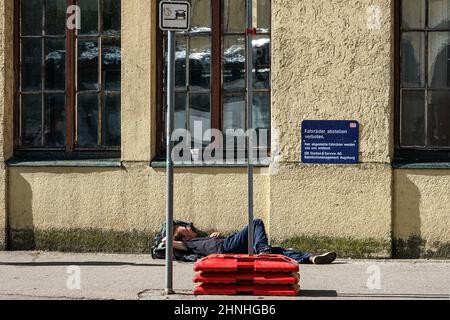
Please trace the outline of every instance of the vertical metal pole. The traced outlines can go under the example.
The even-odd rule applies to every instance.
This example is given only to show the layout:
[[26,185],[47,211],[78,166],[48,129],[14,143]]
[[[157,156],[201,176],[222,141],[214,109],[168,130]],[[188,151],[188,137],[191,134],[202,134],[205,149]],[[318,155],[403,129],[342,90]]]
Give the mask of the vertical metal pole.
[[247,28],[246,32],[247,36],[247,46],[246,50],[247,54],[246,64],[247,86],[247,125],[248,133],[247,137],[248,169],[248,225],[249,229],[248,236],[248,251],[249,255],[253,255],[254,251],[253,247],[254,243],[254,219],[253,188],[253,148],[254,144],[253,125],[253,48],[252,44],[253,14],[253,0],[247,0],[246,10],[247,22]]
[[166,294],[174,294],[173,285],[173,221],[174,217],[173,206],[174,180],[174,166],[172,156],[173,144],[171,137],[174,126],[174,113],[175,91],[175,33],[172,31],[168,31],[168,50],[167,73],[167,135],[166,139],[167,161],[167,192],[166,215],[166,266]]

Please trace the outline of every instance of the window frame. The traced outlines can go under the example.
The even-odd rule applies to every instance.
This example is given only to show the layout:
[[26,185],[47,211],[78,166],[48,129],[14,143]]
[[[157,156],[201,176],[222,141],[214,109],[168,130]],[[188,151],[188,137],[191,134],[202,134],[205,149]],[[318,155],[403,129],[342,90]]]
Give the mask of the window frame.
[[[223,8],[222,4],[223,0],[211,0],[211,83],[210,87],[211,95],[211,129],[216,129],[223,132],[223,97],[226,92],[242,91],[245,95],[248,89],[246,85],[241,89],[225,89],[222,77],[223,63],[222,55],[224,38],[226,36],[244,36],[247,44],[247,38],[245,35],[245,29],[241,32],[225,32],[223,29]],[[164,76],[165,72],[164,68],[164,51],[163,36],[164,32],[158,27],[156,33],[157,84],[156,115],[156,159],[165,159],[166,155],[166,134],[165,130],[166,122],[166,107],[164,104]],[[270,67],[272,67],[272,27],[268,32],[258,32],[253,36],[267,36],[270,40]],[[270,75],[270,85],[268,89],[253,88],[254,95],[263,92],[269,93],[270,99],[270,106],[272,105],[271,96],[272,89],[271,85],[272,69]],[[269,146],[264,149],[269,156],[271,147],[269,142]],[[269,9],[272,13],[272,0],[269,3]],[[245,74],[245,81],[247,78],[247,74]],[[271,106],[268,111],[271,113]]]
[[[106,159],[116,159],[121,157],[121,146],[98,146],[89,148],[76,146],[77,100],[76,78],[78,53],[77,46],[77,30],[71,30],[66,27],[64,36],[58,36],[65,39],[65,87],[64,92],[66,100],[65,107],[65,146],[61,147],[28,147],[22,145],[21,116],[20,98],[22,93],[20,88],[21,66],[21,40],[23,37],[21,34],[21,2],[24,0],[14,0],[13,6],[14,18],[13,26],[14,32],[13,40],[14,89],[13,113],[14,123],[14,158],[44,160],[50,159],[61,160]],[[104,107],[100,104],[102,102],[107,90],[102,87],[102,80],[99,80],[99,110]],[[99,5],[102,10],[99,10],[99,26],[103,26],[103,0],[99,0]],[[78,0],[66,0],[66,8],[73,5],[77,5]],[[102,51],[102,47],[99,47],[99,68],[102,67],[101,63]],[[101,29],[96,37],[105,39]],[[103,131],[102,123],[100,119],[98,131]],[[42,67],[41,78],[45,78],[44,67]],[[49,36],[40,35],[35,38],[44,39]],[[45,12],[43,9],[43,29],[45,21]],[[71,16],[66,13],[66,21]],[[41,90],[44,94],[46,90],[44,86]],[[81,35],[82,39],[87,37]],[[121,39],[122,35],[117,36]],[[45,0],[42,5],[45,6]],[[101,111],[98,116],[101,117]]]
[[[429,72],[428,68],[429,64],[428,60],[429,56],[428,47],[429,49],[429,34],[435,32],[450,32],[450,28],[442,29],[433,29],[429,27],[429,1],[425,0],[425,27],[422,29],[415,28],[402,30],[402,0],[398,0],[394,2],[394,44],[394,81],[395,92],[394,96],[395,102],[394,129],[394,162],[416,163],[435,162],[450,162],[450,145],[445,147],[437,147],[426,145],[425,147],[413,146],[403,146],[401,142],[402,130],[402,95],[404,91],[421,91],[425,92],[425,120],[425,140],[428,145],[428,117],[429,104],[427,96],[430,91],[446,91],[450,92],[450,87],[446,88],[430,88],[429,83]],[[404,32],[419,32],[424,33],[425,48],[424,51],[425,58],[424,71],[425,72],[424,87],[411,88],[402,86],[401,74],[402,70],[402,36]]]

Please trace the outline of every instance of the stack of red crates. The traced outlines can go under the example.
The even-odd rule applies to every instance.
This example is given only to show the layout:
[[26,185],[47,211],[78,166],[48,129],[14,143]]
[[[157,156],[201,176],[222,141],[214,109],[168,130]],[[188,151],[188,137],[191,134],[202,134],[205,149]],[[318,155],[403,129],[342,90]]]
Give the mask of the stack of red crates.
[[193,279],[194,283],[199,284],[194,290],[194,295],[244,295],[267,296],[295,296],[299,294],[300,284],[299,266],[297,262],[287,257],[280,255],[239,255],[229,254],[227,255],[211,255],[199,261],[195,264],[194,271],[199,272]]

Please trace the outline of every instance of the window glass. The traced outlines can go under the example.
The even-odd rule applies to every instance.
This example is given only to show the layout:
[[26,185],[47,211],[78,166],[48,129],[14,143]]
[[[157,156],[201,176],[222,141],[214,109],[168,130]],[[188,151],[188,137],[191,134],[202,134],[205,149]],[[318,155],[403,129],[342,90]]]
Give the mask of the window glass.
[[29,147],[38,147],[42,146],[42,110],[41,106],[42,102],[42,95],[32,94],[30,95],[22,95],[21,100],[22,132],[23,142],[24,146]]
[[21,42],[21,73],[21,85],[22,91],[38,91],[42,89],[42,43],[41,39],[23,39]]
[[45,39],[45,88],[48,90],[65,90],[65,58],[66,53],[65,46],[65,39]]
[[403,33],[401,46],[402,50],[401,58],[402,64],[401,72],[402,86],[405,87],[424,87],[425,83],[425,76],[424,72],[425,60],[425,36],[423,33],[415,32],[409,32],[407,33]]
[[224,95],[223,112],[223,131],[225,132],[230,129],[245,129],[246,127],[245,94],[243,93],[227,93]]
[[104,141],[103,144],[107,146],[117,146],[121,144],[121,111],[120,107],[121,103],[121,98],[120,94],[107,94],[104,99],[103,114],[103,137]]
[[253,79],[255,88],[259,88],[270,89],[271,62],[270,41],[270,36],[256,36],[253,40],[253,48],[254,70]]
[[270,0],[256,0],[253,8],[254,12],[253,15],[255,20],[254,25],[258,30],[258,32],[270,32],[271,26],[271,7]]
[[204,89],[208,90],[211,85],[211,42],[210,37],[203,36],[199,37],[190,37],[189,66],[190,86],[192,90],[199,90]]
[[46,9],[45,22],[46,26],[45,31],[46,35],[57,35],[64,36],[65,32],[66,20],[66,13],[67,5],[66,0],[46,0]]
[[[75,151],[89,149],[89,151],[117,150],[120,146],[121,136],[120,104],[121,100],[121,0],[76,0],[81,10],[81,31],[66,29],[67,0],[18,0],[20,7],[19,16],[18,53],[19,83],[18,87],[19,123],[17,124],[20,129],[19,148],[29,149],[42,148]],[[75,40],[75,48],[66,48],[68,36]],[[67,140],[68,134],[73,131],[75,135],[71,141]],[[71,92],[75,92],[76,99],[70,99]],[[75,117],[68,117],[69,112]],[[74,70],[73,74],[67,71]]]
[[98,146],[99,141],[98,136],[98,94],[78,94],[77,101],[77,147],[93,147]]
[[201,127],[202,137],[206,131],[211,128],[211,116],[210,93],[206,94],[190,94],[189,105],[189,129],[192,134]]
[[103,45],[102,49],[103,53],[102,61],[103,65],[102,67],[103,71],[102,73],[103,77],[104,89],[108,91],[120,91],[121,85],[121,45],[120,38],[107,38],[103,40]]
[[78,34],[83,35],[91,35],[99,33],[99,16],[98,7],[99,5],[98,0],[78,0],[78,4],[80,8],[81,12],[81,28],[78,32]]
[[22,0],[21,3],[21,36],[37,36],[42,35],[42,27],[43,17],[42,13],[43,5],[43,0],[24,1]]
[[246,57],[245,50],[245,41],[246,41],[244,36],[238,35],[240,36],[223,36],[223,84],[225,89],[245,88],[245,61]]
[[450,26],[449,14],[450,12],[450,2],[447,0],[429,0],[429,24],[430,28],[437,29],[448,29]]
[[190,33],[206,32],[211,32],[211,0],[191,0],[191,28]]
[[433,147],[446,147],[450,146],[450,91],[431,91],[429,96],[428,113],[428,121],[430,145]]
[[104,35],[119,35],[121,27],[121,0],[103,0],[103,31]]
[[99,72],[98,74],[99,67],[98,52],[99,54],[98,40],[90,39],[88,40],[79,40],[78,45],[78,66],[77,71],[78,87],[78,91],[87,90],[99,90]]
[[175,129],[186,129],[186,95],[183,93],[176,93],[175,100],[175,114],[174,119],[175,123],[174,125]]
[[223,28],[225,33],[243,33],[246,28],[246,0],[223,0]]
[[422,147],[426,145],[425,140],[425,100],[424,91],[403,91],[402,99],[401,122],[402,133],[401,137],[403,146],[420,146]]
[[429,34],[429,65],[429,73],[428,78],[429,86],[436,88],[443,88],[450,87],[449,57],[450,33],[446,32],[434,32]]
[[420,29],[425,27],[426,16],[425,11],[426,13],[425,0],[402,0],[402,29]]
[[[195,122],[201,123],[203,132],[211,127],[225,131],[229,129],[247,129],[246,74],[246,0],[222,0],[215,2],[211,0],[192,1],[192,16],[193,26],[189,32],[178,33],[176,37],[176,72],[175,81],[176,85],[175,122],[175,128],[186,127],[193,135]],[[253,19],[257,32],[253,40],[253,48],[254,62],[253,68],[254,110],[254,126],[260,129],[270,128],[270,115],[271,65],[270,38],[271,16],[270,0],[253,0]],[[161,106],[166,106],[167,98],[166,76],[167,62],[167,33],[162,32],[162,42],[164,62],[160,89],[163,90],[163,100]],[[161,154],[165,153],[165,144],[162,138],[159,150]],[[165,138],[165,121],[161,121],[163,133]],[[165,117],[166,108],[162,108],[162,113]]]
[[44,145],[51,147],[64,147],[66,142],[66,137],[65,98],[65,94],[46,94],[44,100],[44,110],[45,114],[44,117],[45,121],[44,134]]
[[270,126],[270,93],[266,92],[258,92],[254,94],[253,109],[253,128],[256,130],[263,130],[261,129],[269,130]]

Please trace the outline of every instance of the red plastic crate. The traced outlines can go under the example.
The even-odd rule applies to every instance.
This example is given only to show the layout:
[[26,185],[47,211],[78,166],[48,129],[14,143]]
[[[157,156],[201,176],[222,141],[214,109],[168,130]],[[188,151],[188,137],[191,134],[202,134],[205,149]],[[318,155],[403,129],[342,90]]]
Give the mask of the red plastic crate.
[[299,264],[294,260],[282,255],[245,255],[223,254],[221,255],[211,255],[199,261],[195,264],[194,271],[199,272],[240,272],[244,271],[263,272],[288,273],[299,272]]
[[203,284],[194,289],[194,295],[243,295],[266,296],[296,296],[299,294],[300,288],[298,285],[223,285],[207,284]]
[[227,273],[223,272],[219,273],[211,272],[203,272],[197,275],[193,279],[194,283],[215,284],[242,284],[243,282],[247,283],[258,284],[269,284],[274,285],[281,284],[295,284],[299,283],[300,277],[299,273],[274,273],[252,272],[245,271],[240,273],[236,272],[229,272]]

